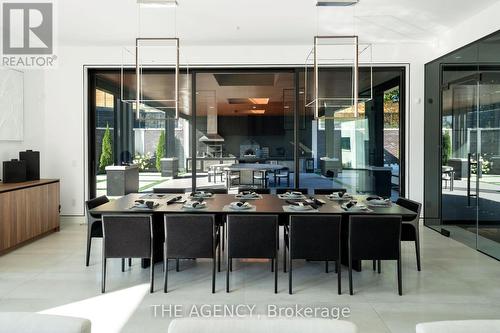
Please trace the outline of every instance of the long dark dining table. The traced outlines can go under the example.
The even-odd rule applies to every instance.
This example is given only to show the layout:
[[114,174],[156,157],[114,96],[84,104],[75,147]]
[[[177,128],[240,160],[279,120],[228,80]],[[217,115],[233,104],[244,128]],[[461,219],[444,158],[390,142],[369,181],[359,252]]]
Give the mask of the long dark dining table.
[[[238,210],[230,211],[223,209],[232,202],[237,201],[234,194],[215,194],[212,198],[203,199],[206,203],[206,208],[196,210],[183,208],[183,203],[175,203],[167,205],[168,200],[179,196],[179,194],[154,194],[136,193],[123,196],[91,210],[91,213],[104,215],[117,214],[152,214],[153,220],[154,253],[155,262],[162,260],[162,253],[164,232],[163,227],[163,214],[213,214],[220,216],[231,214],[271,214],[280,216],[280,221],[288,221],[289,214],[337,214],[342,216],[342,263],[347,264],[348,228],[349,215],[396,215],[401,216],[403,220],[415,219],[416,213],[394,203],[388,207],[369,207],[371,211],[347,211],[342,209],[340,201],[331,201],[324,195],[315,195],[316,198],[324,200],[326,203],[314,211],[294,212],[285,211],[282,207],[288,205],[285,200],[275,195],[263,194],[261,199],[245,200],[255,206],[255,210]],[[154,201],[160,205],[153,209],[131,209],[137,199]],[[357,201],[363,201],[367,196],[353,196]],[[358,261],[353,266],[357,271],[362,268]],[[183,195],[183,199],[189,199],[189,193]],[[143,260],[143,268],[148,265],[147,260]]]

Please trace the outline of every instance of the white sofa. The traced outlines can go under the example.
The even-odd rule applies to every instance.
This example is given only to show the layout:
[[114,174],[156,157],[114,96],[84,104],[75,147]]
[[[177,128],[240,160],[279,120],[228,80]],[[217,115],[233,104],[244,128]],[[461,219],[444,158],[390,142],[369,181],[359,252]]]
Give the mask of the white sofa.
[[306,332],[323,333],[358,333],[356,325],[347,321],[328,319],[292,319],[246,318],[222,318],[212,319],[190,318],[174,319],[170,324],[167,333],[260,333],[264,332],[269,333],[302,333]]
[[86,319],[71,317],[32,313],[17,312],[0,312],[0,332],[13,333],[91,333],[91,322]]
[[435,322],[421,323],[417,324],[416,329],[416,333],[469,333],[473,332],[482,333],[500,333],[500,320],[462,320],[458,321],[439,321]]

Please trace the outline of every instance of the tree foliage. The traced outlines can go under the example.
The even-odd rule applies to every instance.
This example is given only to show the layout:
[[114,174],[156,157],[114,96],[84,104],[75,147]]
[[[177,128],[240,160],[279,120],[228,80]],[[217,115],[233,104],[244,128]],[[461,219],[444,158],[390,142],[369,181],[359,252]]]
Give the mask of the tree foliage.
[[105,171],[106,166],[108,166],[113,164],[113,153],[112,146],[111,133],[109,127],[109,123],[108,125],[107,123],[105,132],[102,141],[101,154],[99,162],[99,171],[102,173],[106,172]]
[[161,131],[160,138],[159,136],[158,144],[156,150],[156,167],[157,171],[161,172],[161,160],[165,155],[165,131]]

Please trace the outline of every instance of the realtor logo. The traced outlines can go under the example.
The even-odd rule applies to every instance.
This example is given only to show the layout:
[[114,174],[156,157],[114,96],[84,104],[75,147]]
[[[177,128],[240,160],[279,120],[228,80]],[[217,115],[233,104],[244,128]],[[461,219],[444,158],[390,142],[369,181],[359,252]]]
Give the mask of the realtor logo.
[[12,67],[35,68],[55,68],[57,56],[54,53],[55,47],[54,43],[56,39],[54,35],[55,30],[54,3],[50,1],[27,3],[4,1],[2,5],[2,48],[3,52],[2,57],[1,66]]
[[52,54],[53,50],[53,3],[3,3],[3,55],[12,54]]

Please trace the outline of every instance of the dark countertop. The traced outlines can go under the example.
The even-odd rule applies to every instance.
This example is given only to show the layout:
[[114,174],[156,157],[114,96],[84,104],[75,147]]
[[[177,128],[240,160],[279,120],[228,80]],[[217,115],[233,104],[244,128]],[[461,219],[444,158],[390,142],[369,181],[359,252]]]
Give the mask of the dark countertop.
[[18,190],[21,189],[39,186],[52,183],[59,182],[59,179],[41,179],[39,180],[27,181],[23,182],[11,183],[6,183],[0,182],[0,193]]

